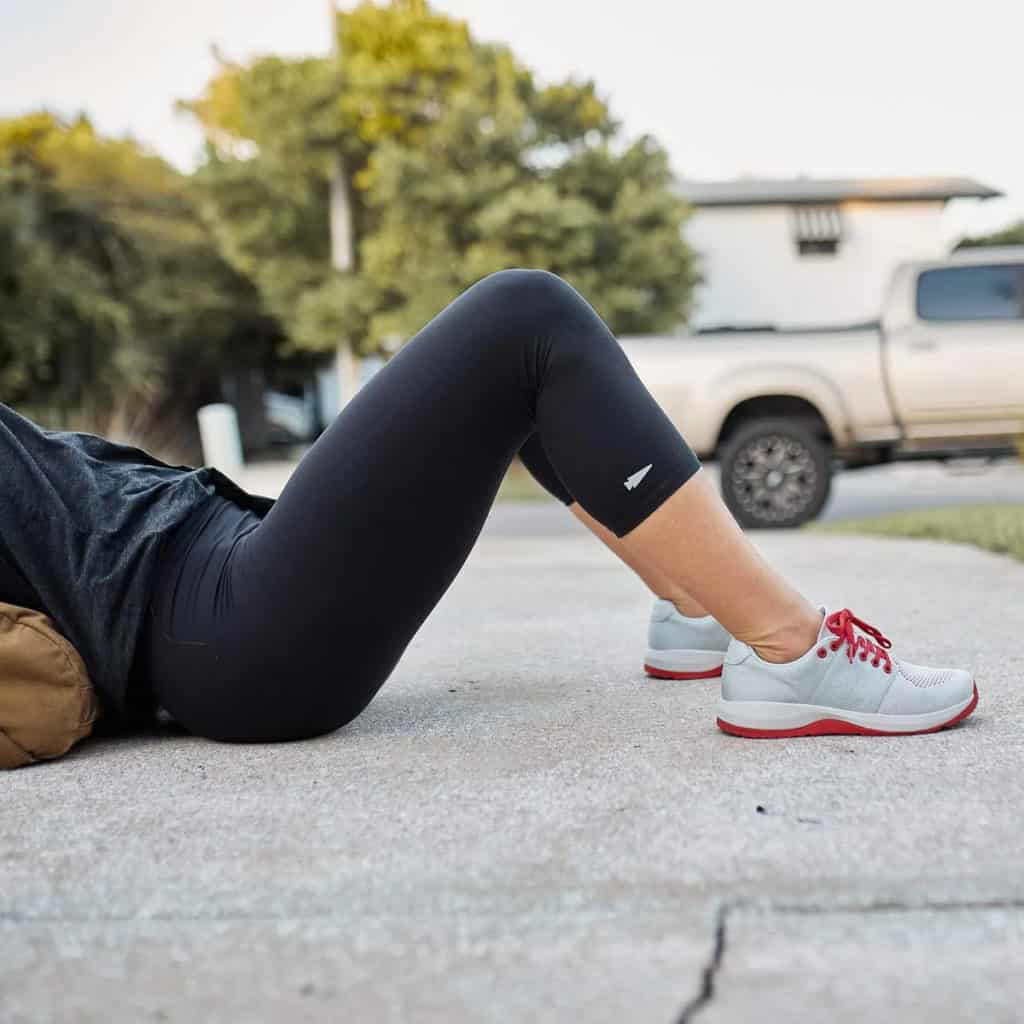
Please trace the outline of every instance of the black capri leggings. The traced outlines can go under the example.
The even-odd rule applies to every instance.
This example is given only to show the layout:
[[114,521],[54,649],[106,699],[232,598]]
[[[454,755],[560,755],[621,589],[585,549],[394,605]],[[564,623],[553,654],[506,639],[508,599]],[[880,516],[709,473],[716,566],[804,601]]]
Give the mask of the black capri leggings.
[[357,716],[386,681],[406,647],[453,580],[474,545],[508,466],[517,452],[541,484],[566,504],[575,501],[620,537],[639,524],[699,469],[699,461],[642,384],[613,335],[591,306],[566,281],[546,271],[509,268],[476,282],[425,326],[362,388],[306,453],[273,508],[263,518],[217,495],[169,536],[159,563],[138,663],[153,698],[190,732],[226,741],[277,741],[310,737],[337,729]]

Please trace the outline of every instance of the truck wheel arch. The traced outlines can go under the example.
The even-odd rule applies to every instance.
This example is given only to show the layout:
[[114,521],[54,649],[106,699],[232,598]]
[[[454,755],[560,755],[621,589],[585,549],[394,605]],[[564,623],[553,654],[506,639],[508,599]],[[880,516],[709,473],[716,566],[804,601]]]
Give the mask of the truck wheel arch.
[[736,402],[725,417],[719,430],[716,442],[717,453],[741,425],[754,419],[785,418],[813,421],[817,426],[816,433],[830,445],[836,445],[835,433],[821,410],[809,399],[796,395],[778,394],[774,395],[759,395]]

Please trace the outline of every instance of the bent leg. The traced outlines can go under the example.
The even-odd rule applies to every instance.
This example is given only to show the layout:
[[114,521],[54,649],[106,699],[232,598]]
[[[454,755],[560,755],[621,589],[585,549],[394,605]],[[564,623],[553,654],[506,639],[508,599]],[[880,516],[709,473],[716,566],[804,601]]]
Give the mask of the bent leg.
[[633,529],[699,469],[698,461],[642,384],[609,329],[585,300],[563,280],[544,271],[508,270],[481,279],[425,326],[355,397],[308,451],[268,516],[235,546],[218,616],[222,671],[165,706],[188,728],[224,739],[288,739],[324,733],[349,721],[371,700],[467,558],[512,458],[536,433],[559,479],[584,507],[618,537]]

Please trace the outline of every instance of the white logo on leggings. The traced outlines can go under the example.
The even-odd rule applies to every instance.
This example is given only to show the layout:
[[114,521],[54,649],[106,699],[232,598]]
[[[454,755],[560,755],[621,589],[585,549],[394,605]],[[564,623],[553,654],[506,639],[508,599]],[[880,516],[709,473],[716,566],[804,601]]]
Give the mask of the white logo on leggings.
[[652,468],[652,464],[649,464],[631,475],[624,481],[624,485],[627,490],[633,490],[640,484]]

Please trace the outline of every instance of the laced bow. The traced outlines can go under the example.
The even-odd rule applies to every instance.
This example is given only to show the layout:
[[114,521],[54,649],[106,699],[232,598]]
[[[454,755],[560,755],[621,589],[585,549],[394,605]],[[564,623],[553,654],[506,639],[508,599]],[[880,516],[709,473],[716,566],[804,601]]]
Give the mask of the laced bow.
[[[830,643],[831,650],[836,651],[845,643],[847,647],[847,653],[851,664],[858,653],[863,662],[871,655],[873,667],[878,667],[884,659],[886,673],[891,671],[891,658],[887,650],[892,646],[891,641],[876,628],[853,615],[849,609],[843,609],[828,616],[825,625],[835,638]],[[853,633],[855,626],[873,639]]]

